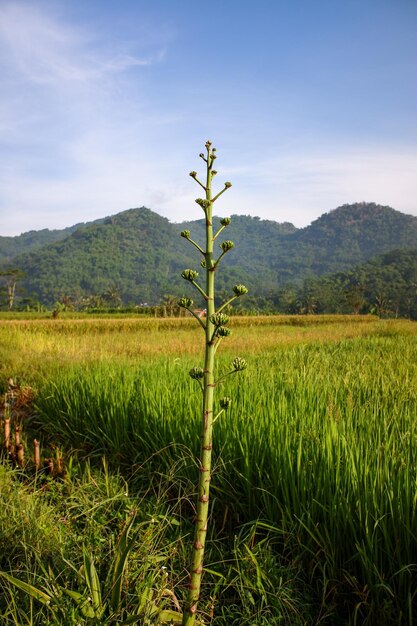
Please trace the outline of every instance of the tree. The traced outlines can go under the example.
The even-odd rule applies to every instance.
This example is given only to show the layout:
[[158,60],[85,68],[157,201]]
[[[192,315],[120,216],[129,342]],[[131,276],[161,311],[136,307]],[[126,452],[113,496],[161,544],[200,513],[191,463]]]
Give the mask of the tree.
[[0,271],[0,275],[1,281],[4,286],[4,290],[6,293],[7,303],[7,307],[10,312],[12,310],[14,305],[16,292],[16,287],[19,281],[23,279],[24,273],[20,269],[16,268],[14,269],[8,269]]

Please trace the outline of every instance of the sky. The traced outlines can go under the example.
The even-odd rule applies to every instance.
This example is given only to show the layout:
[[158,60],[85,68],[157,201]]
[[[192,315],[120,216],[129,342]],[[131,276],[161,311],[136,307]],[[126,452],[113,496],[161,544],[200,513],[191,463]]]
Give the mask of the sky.
[[194,0],[0,0],[0,235],[15,235],[31,230],[61,228],[144,205],[174,222],[203,217],[194,200],[202,193],[188,174],[192,170],[202,173],[204,164],[198,156],[208,138],[217,149],[217,184],[231,180],[233,187],[219,199],[215,212],[220,215],[243,214],[305,226],[324,213],[349,202],[377,202],[417,217],[417,0],[212,0],[205,2]]

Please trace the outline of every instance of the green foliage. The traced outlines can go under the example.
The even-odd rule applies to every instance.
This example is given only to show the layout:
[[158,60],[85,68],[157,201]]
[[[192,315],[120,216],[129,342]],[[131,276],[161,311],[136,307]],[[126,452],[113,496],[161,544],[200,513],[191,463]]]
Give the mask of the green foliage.
[[[205,219],[175,225],[142,206],[90,224],[75,226],[50,236],[53,231],[26,234],[13,239],[13,245],[5,238],[0,238],[0,258],[25,272],[26,278],[22,283],[26,296],[49,306],[63,297],[70,297],[77,307],[87,306],[87,299],[101,297],[100,306],[147,303],[157,305],[166,293],[178,293],[182,288],[179,273],[185,267],[193,267],[194,257],[175,235],[192,233],[195,243],[204,247]],[[299,289],[304,279],[334,272],[343,272],[376,256],[397,249],[417,249],[417,218],[405,215],[390,208],[370,203],[359,203],[340,207],[321,217],[306,228],[297,229],[292,225],[246,216],[235,215],[220,220],[221,227],[227,227],[236,248],[217,281],[218,291],[229,290],[231,285],[244,281],[254,298],[253,309],[273,308],[278,291],[289,285],[291,289]],[[116,286],[117,294],[110,292]]]
[[[53,621],[57,624],[61,624],[65,622],[68,611],[66,603],[62,601],[64,595],[68,596],[74,603],[80,617],[85,618],[86,622],[99,625],[121,623],[120,618],[123,614],[122,597],[122,587],[128,556],[132,549],[134,543],[127,537],[134,521],[134,514],[126,523],[115,548],[114,555],[108,564],[108,574],[103,585],[100,580],[92,555],[84,545],[83,552],[83,566],[78,573],[84,588],[81,592],[61,586],[49,570],[48,584],[41,589],[24,581],[14,577],[6,572],[0,572],[0,575],[10,583],[47,607],[52,614]],[[138,623],[143,617],[139,615],[123,618],[123,623]]]
[[[238,384],[233,375],[224,379],[215,405],[216,435],[211,522],[201,604],[206,620],[218,626],[265,624],[377,624],[405,626],[415,622],[416,561],[416,473],[417,351],[415,323],[364,317],[294,316],[290,317],[232,318],[238,341],[246,342],[251,368],[243,372],[244,384]],[[153,606],[175,611],[171,597],[162,593],[167,588],[182,602],[188,558],[185,545],[192,531],[189,516],[194,490],[199,427],[196,406],[201,393],[191,387],[187,371],[194,364],[193,343],[199,332],[192,320],[79,320],[3,322],[2,349],[3,377],[12,372],[17,380],[37,381],[39,418],[35,430],[98,464],[105,453],[110,470],[84,472],[78,464],[67,462],[67,478],[61,482],[39,481],[30,492],[21,473],[17,482],[8,470],[0,484],[0,569],[40,589],[49,579],[81,594],[85,586],[78,574],[83,565],[83,544],[91,551],[102,589],[120,532],[132,507],[136,510],[135,544],[130,556],[123,601],[127,610],[142,612],[144,626],[153,623]],[[44,626],[48,610],[6,584],[0,587],[0,616],[6,626]],[[228,372],[234,357],[226,345],[227,354],[219,354],[219,370]],[[79,339],[84,365],[75,366],[76,353],[63,356]],[[75,601],[66,596],[67,624],[71,624]],[[114,351],[101,364],[107,336]],[[176,339],[187,346],[179,364]],[[145,344],[155,344],[152,356],[143,357]],[[169,585],[162,584],[161,566],[167,567]],[[227,409],[220,396],[234,400]],[[122,470],[127,482],[112,473]],[[214,618],[208,617],[214,601]]]
[[346,272],[341,272],[323,277],[305,280],[302,287],[294,291],[290,298],[291,288],[283,289],[274,299],[274,305],[283,312],[316,313],[375,313],[383,317],[405,317],[417,320],[417,250],[394,250],[388,253],[372,258],[366,263]]
[[[288,560],[303,564],[305,583],[318,603],[319,596],[328,597],[326,609],[340,614],[357,611],[359,623],[408,623],[391,620],[390,612],[407,615],[409,594],[416,587],[413,566],[417,559],[414,537],[417,533],[415,510],[415,433],[417,357],[416,344],[408,335],[399,333],[387,322],[377,331],[369,329],[369,337],[277,349],[251,358],[252,367],[245,374],[245,385],[238,385],[232,376],[224,384],[224,390],[233,400],[226,417],[216,421],[217,454],[212,488],[218,509],[214,515],[222,526],[226,518],[231,525],[262,518],[281,530],[275,549],[285,548]],[[38,401],[41,423],[67,446],[106,454],[116,464],[147,466],[151,475],[165,473],[182,458],[183,481],[193,479],[194,467],[188,448],[189,441],[198,446],[198,418],[190,419],[197,396],[190,393],[186,371],[161,359],[139,369],[119,371],[113,366],[60,373],[42,391]],[[227,369],[229,358],[220,357],[220,367]],[[225,574],[221,563],[214,569]]]
[[[146,493],[139,499],[128,494],[128,486],[116,473],[110,474],[105,463],[102,470],[91,470],[89,463],[83,467],[69,460],[64,481],[57,483],[41,477],[31,484],[0,465],[1,507],[0,513],[2,534],[0,553],[1,558],[0,611],[1,623],[14,626],[31,625],[75,626],[125,624],[141,623],[149,626],[163,623],[179,613],[171,610],[172,602],[168,594],[170,583],[163,574],[167,569],[169,546],[174,539],[172,529],[178,529],[178,522],[166,505],[165,512],[161,514],[161,506],[165,496]],[[39,543],[33,540],[41,530],[44,542]],[[46,551],[42,543],[54,548],[53,552]],[[23,519],[21,524],[14,524],[20,515]],[[176,545],[181,549],[180,537]]]
[[[61,484],[50,481],[29,482],[9,469],[0,466],[1,505],[7,504],[6,511],[0,510],[2,537],[0,549],[3,572],[0,576],[0,619],[2,626],[77,626],[125,624],[139,623],[143,626],[157,626],[181,623],[182,618],[179,608],[181,577],[185,575],[180,565],[186,558],[185,535],[189,527],[181,517],[181,500],[172,501],[173,488],[180,488],[178,469],[171,467],[169,475],[152,476],[153,489],[149,489],[152,468],[142,467],[144,489],[128,495],[128,487],[121,479],[106,469],[92,469],[70,461],[66,478]],[[273,553],[275,531],[271,529],[270,537],[257,537],[256,532],[265,532],[260,527],[244,528],[229,542],[218,537],[210,543],[203,598],[206,614],[215,606],[213,625],[248,624],[273,615],[274,623],[285,626],[282,614],[293,624],[301,624],[301,615],[311,608],[302,599],[298,568],[281,563]],[[34,529],[46,523],[43,517],[29,516],[28,502],[36,503],[37,511],[44,510],[55,529],[49,532],[54,536],[54,554],[39,552],[33,543]],[[13,527],[14,522],[26,510],[28,514],[23,523]],[[260,580],[252,575],[255,569],[265,573]],[[19,546],[21,557],[9,548]],[[237,622],[239,610],[245,619]]]

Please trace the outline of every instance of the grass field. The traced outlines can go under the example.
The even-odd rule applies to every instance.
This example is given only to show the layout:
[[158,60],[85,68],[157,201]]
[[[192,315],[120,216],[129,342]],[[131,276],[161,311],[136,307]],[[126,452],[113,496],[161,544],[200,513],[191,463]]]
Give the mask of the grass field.
[[[204,582],[205,623],[226,625],[323,624],[412,624],[417,622],[417,425],[417,324],[403,320],[382,320],[369,316],[268,317],[231,318],[232,337],[223,343],[218,355],[220,372],[237,354],[248,359],[249,367],[240,379],[227,378],[219,394],[233,397],[232,408],[216,422],[211,545]],[[60,481],[30,480],[31,466],[26,467],[27,479],[13,487],[8,470],[4,469],[3,540],[1,568],[27,580],[50,584],[49,561],[67,586],[83,586],[66,562],[79,569],[83,556],[78,544],[88,544],[103,572],[127,512],[134,508],[137,516],[123,611],[142,611],[142,624],[157,624],[152,603],[173,608],[184,590],[195,478],[200,395],[187,374],[191,366],[201,365],[202,333],[190,319],[67,319],[0,319],[0,383],[5,391],[8,376],[36,390],[36,415],[29,427],[42,437],[43,446],[60,446],[67,458],[67,476]],[[22,597],[18,607],[6,589],[0,599],[5,624],[44,624],[47,609]],[[90,623],[77,613],[71,622],[67,605],[65,623]],[[67,499],[76,512],[60,523]],[[60,530],[52,549],[48,523]],[[166,585],[161,583],[161,562],[169,574]],[[22,525],[22,506],[33,512]]]

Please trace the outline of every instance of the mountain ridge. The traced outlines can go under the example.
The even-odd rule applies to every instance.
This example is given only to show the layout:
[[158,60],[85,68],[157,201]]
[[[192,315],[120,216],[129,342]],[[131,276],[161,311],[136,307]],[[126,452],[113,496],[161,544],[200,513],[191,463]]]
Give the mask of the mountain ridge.
[[[78,297],[93,293],[101,293],[111,288],[119,291],[121,299],[127,303],[151,302],[156,304],[165,293],[183,294],[188,289],[180,277],[181,270],[187,267],[198,269],[199,259],[193,248],[179,235],[181,230],[188,229],[196,240],[204,236],[204,220],[174,223],[145,207],[128,210],[90,222],[78,224],[59,231],[31,231],[18,237],[25,250],[11,256],[10,242],[0,236],[0,263],[2,268],[14,266],[26,273],[22,285],[27,294],[46,304],[52,303],[64,294],[71,293]],[[229,289],[236,282],[246,282],[253,293],[265,294],[290,282],[299,283],[307,277],[346,270],[375,256],[397,248],[417,249],[417,217],[405,214],[390,207],[371,203],[357,203],[338,207],[316,219],[308,227],[298,228],[287,222],[281,223],[249,216],[233,215],[231,225],[223,234],[234,241],[236,247],[227,257],[217,280],[219,290]]]

